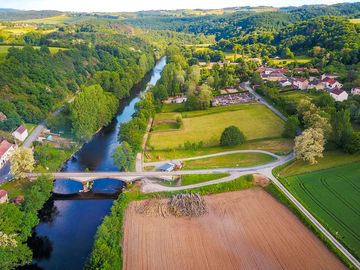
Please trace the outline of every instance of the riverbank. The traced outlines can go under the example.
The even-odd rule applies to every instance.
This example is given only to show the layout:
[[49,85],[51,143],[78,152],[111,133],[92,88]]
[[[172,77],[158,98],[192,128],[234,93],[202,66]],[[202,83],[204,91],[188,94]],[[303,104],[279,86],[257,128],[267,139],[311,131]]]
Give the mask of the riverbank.
[[[114,198],[113,194],[122,189],[123,183],[117,180],[107,179],[94,180],[93,190],[83,196],[65,194],[76,194],[83,187],[80,183],[66,179],[57,179],[53,191],[56,193],[42,211],[41,222],[34,231],[32,248],[35,256],[31,267],[38,267],[44,269],[82,269],[93,245],[94,236],[99,225],[101,225],[105,217],[110,211]],[[141,99],[141,95],[160,78],[162,70],[166,63],[166,59],[164,57],[153,69],[153,74],[147,74],[143,81],[135,86],[132,90],[129,98],[120,101],[118,113],[109,125],[103,128],[97,133],[64,163],[63,171],[116,171],[117,169],[112,159],[112,154],[115,148],[119,145],[118,136],[121,124],[131,120],[136,110],[136,105]]]

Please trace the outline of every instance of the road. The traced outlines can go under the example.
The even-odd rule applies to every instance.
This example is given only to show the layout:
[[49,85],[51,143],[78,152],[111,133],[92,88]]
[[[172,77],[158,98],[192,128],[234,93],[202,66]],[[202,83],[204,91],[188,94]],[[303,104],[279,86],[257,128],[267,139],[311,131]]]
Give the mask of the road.
[[[46,128],[45,121],[44,121],[38,125],[26,139],[22,145],[22,147],[26,148],[30,148],[33,142],[37,140],[37,139],[40,135],[42,131]],[[63,110],[64,106],[64,105],[57,109],[53,112],[53,116],[56,116]],[[74,101],[75,97],[72,97],[69,101],[68,99],[68,103],[72,103]]]
[[[174,159],[174,160],[179,161],[187,161],[201,159],[215,157],[219,156],[226,155],[241,153],[259,153],[266,154],[272,156],[277,159],[280,159],[280,156],[270,152],[261,150],[231,150],[233,151],[218,152],[220,153],[211,154],[200,156],[193,157],[187,158]],[[159,166],[165,163],[170,162],[173,160],[168,160],[166,161],[148,162],[144,163],[144,165],[145,167],[150,166]]]
[[273,106],[270,104],[262,97],[258,94],[250,87],[250,83],[248,81],[246,84],[245,82],[245,87],[251,94],[255,96],[256,99],[260,101],[260,102],[266,106],[282,119],[282,120],[287,121],[287,118],[278,110]]

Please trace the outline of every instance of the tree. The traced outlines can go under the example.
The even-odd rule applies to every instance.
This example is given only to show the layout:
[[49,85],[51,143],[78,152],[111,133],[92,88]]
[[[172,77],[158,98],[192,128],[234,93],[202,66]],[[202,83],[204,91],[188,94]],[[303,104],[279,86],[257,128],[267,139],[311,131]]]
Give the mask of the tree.
[[345,142],[344,146],[344,150],[349,153],[351,154],[358,153],[360,152],[360,132],[354,132],[349,136],[348,136]]
[[296,158],[301,159],[312,164],[317,163],[317,158],[322,158],[323,156],[324,146],[325,142],[323,130],[319,128],[310,128],[303,131],[303,133],[295,138],[295,143],[294,150]]
[[34,159],[32,150],[27,148],[17,148],[13,153],[10,159],[11,167],[11,172],[13,176],[17,179],[22,179],[26,178],[26,173],[32,172],[34,168],[35,159],[34,161]]
[[238,145],[244,143],[246,139],[244,135],[237,126],[228,126],[223,132],[220,139],[220,145],[225,146],[233,146]]
[[206,109],[210,107],[212,98],[213,98],[212,93],[212,92],[209,86],[204,84],[200,87],[200,91],[198,97],[198,101],[199,109],[203,109],[202,110]]
[[300,122],[297,116],[295,115],[291,116],[290,116],[285,124],[284,133],[283,131],[283,136],[289,138],[293,138],[297,135],[297,131],[300,130]]
[[345,143],[352,134],[353,133],[353,129],[350,120],[350,114],[348,110],[341,110],[333,113],[331,117],[332,134],[331,139],[338,147],[343,148],[345,144]]
[[133,151],[131,146],[125,141],[124,141],[116,148],[112,156],[114,163],[120,171],[121,170],[128,171],[132,169],[133,169],[134,165],[135,158],[135,154]]

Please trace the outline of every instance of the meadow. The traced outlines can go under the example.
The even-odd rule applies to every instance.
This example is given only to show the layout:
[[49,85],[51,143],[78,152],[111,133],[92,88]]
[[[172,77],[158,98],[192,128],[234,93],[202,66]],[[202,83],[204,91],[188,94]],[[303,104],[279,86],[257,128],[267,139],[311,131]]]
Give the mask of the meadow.
[[[358,258],[360,257],[360,232],[359,228],[360,222],[360,183],[359,179],[360,173],[360,161],[344,165],[331,168],[331,164],[324,170],[325,166],[318,165],[318,170],[299,174],[289,175],[300,171],[295,169],[285,171],[288,176],[281,179],[283,183],[293,195],[297,197],[301,202],[329,231],[338,239]],[[285,174],[283,169],[280,174]]]
[[74,19],[73,17],[62,15],[58,16],[44,18],[34,19],[30,19],[22,21],[20,22],[27,23],[46,24],[64,24],[62,23],[73,21]]
[[[15,47],[20,49],[24,47],[22,46],[16,46],[4,45],[0,45],[0,62],[3,61],[8,53],[9,48]],[[53,54],[55,54],[61,50],[68,50],[67,48],[53,47],[49,47],[50,52]],[[38,46],[32,46],[36,49],[40,49],[40,47]]]
[[184,169],[189,170],[204,169],[227,168],[236,168],[254,166],[268,163],[276,159],[272,156],[261,153],[235,153],[237,154],[232,154],[213,157],[194,160],[186,161],[184,163]]
[[[215,107],[202,111],[182,112],[183,123],[183,127],[177,130],[173,130],[151,131],[149,138],[148,145],[155,150],[177,148],[187,142],[196,143],[203,142],[204,147],[219,145],[219,139],[224,129],[229,126],[234,125],[238,127],[245,135],[248,140],[279,137],[283,133],[284,124],[282,120],[272,113],[269,109],[262,105],[257,104],[245,105],[238,105],[222,107]],[[167,113],[166,118],[170,120],[174,119],[174,115]],[[155,119],[167,120],[157,115]]]
[[269,62],[270,65],[283,66],[287,65],[288,64],[296,62],[302,64],[310,63],[311,59],[310,57],[302,56],[295,56],[294,58],[290,59],[270,59]]

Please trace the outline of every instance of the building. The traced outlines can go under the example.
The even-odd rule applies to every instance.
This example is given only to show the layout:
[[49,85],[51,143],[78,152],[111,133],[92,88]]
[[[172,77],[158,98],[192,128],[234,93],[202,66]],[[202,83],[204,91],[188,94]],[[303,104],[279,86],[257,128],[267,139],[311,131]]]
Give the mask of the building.
[[9,202],[8,201],[8,194],[6,190],[2,190],[1,188],[0,193],[0,204],[3,203]]
[[308,85],[308,89],[310,89],[323,90],[325,87],[323,83],[322,82],[322,81],[315,79],[316,80],[312,80]]
[[306,78],[302,77],[294,79],[292,85],[293,83],[293,86],[301,90],[306,90],[308,87],[309,82]]
[[330,91],[330,95],[336,100],[334,101],[338,101],[341,102],[348,99],[348,95],[347,92],[341,89],[337,88],[334,89]]
[[22,125],[20,125],[12,134],[16,139],[23,142],[27,138],[28,134],[28,132],[26,128]]
[[281,86],[281,87],[285,87],[293,85],[292,84],[292,83],[289,79],[285,79],[280,81],[279,82]]
[[356,87],[351,89],[351,94],[354,95],[360,95],[360,87]]
[[13,199],[13,203],[18,204],[22,203],[24,200],[24,196],[23,195],[19,195],[17,196]]
[[336,79],[339,77],[337,75],[333,74],[322,74],[321,76],[321,80],[323,80],[327,78],[332,79]]
[[177,166],[173,163],[169,162],[167,163],[166,163],[157,168],[157,171],[168,172],[174,171],[176,167]]
[[0,144],[0,168],[2,168],[9,160],[12,153],[15,148],[15,146],[7,141],[6,140],[2,140]]
[[324,84],[324,87],[331,90],[336,88],[341,89],[343,85],[333,78],[325,77],[327,78],[322,79],[322,83]]
[[0,122],[2,122],[6,120],[7,120],[7,116],[2,112],[0,112]]

